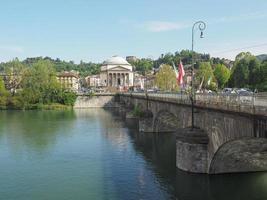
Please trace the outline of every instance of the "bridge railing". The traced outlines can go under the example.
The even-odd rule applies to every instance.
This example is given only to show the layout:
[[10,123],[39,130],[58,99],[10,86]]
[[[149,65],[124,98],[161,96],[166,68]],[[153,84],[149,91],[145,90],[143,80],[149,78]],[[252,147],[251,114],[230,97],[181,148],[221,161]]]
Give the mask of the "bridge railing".
[[[262,93],[264,94],[258,93],[260,94],[256,94],[249,96],[243,96],[235,94],[224,95],[222,94],[196,94],[195,99],[195,105],[205,107],[240,112],[255,114],[259,114],[262,115],[267,116],[267,93]],[[131,93],[121,93],[127,95],[138,97],[151,99],[164,101],[176,103],[186,104],[190,105],[191,103],[190,97],[188,94],[174,93],[138,93],[135,92]]]

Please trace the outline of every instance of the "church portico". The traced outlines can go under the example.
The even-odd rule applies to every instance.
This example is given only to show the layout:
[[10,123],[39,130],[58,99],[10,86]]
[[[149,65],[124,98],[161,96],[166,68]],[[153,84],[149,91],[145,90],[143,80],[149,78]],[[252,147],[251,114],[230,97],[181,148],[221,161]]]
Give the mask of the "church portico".
[[126,60],[122,58],[117,56],[113,56],[113,57],[109,59],[104,62],[102,68],[101,66],[100,80],[103,86],[117,88],[117,89],[122,87],[127,88],[133,86],[133,74],[132,67]]
[[129,73],[119,72],[113,73],[115,72],[108,72],[108,84],[107,86],[115,87],[124,86],[129,86]]

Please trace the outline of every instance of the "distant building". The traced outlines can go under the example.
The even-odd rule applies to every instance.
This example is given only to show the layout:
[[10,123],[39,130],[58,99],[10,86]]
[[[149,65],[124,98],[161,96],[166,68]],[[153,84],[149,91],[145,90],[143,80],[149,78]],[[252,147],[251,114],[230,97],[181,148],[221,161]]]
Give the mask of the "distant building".
[[119,89],[120,88],[128,88],[133,86],[134,76],[133,69],[131,65],[123,58],[118,56],[114,56],[104,61],[101,67],[100,78],[100,82],[101,86],[105,86],[106,87]]
[[60,82],[62,86],[71,90],[75,92],[79,92],[78,91],[80,87],[79,82],[79,75],[77,73],[73,72],[64,71],[64,72],[59,73],[57,76],[58,81]]
[[234,65],[234,61],[227,59],[222,59],[224,64],[231,70]]
[[[190,65],[184,65],[185,76],[184,77],[184,84],[185,86],[189,86],[191,85],[192,77],[192,65],[188,64]],[[194,70],[194,75],[196,72],[196,70]]]
[[132,63],[138,61],[138,58],[135,56],[127,56],[126,59],[129,63]]
[[86,85],[89,87],[98,87],[102,86],[101,83],[100,79],[100,75],[90,75],[86,77],[85,76]]
[[137,89],[145,90],[143,89],[145,89],[145,76],[141,75],[142,74],[135,73],[134,76],[134,87]]

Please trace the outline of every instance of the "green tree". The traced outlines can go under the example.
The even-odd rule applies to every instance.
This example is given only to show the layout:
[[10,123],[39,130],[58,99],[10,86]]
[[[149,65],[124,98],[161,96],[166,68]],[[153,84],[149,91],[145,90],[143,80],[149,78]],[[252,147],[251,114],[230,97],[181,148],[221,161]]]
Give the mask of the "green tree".
[[259,82],[256,87],[256,89],[257,87],[259,91],[265,91],[266,93],[267,89],[267,61],[263,62],[260,66],[260,74],[258,78],[259,78]]
[[176,77],[175,73],[170,65],[164,64],[162,64],[160,69],[156,76],[155,82],[159,89],[160,88],[161,90],[170,91],[177,90],[178,88]]
[[9,94],[5,87],[5,84],[1,76],[0,78],[0,107],[5,107],[7,105],[8,95]]
[[58,82],[57,82],[55,70],[53,65],[51,61],[47,60],[41,60],[33,64],[32,68],[28,69],[26,73],[25,74],[23,82],[23,90],[22,95],[26,102],[27,103],[31,104],[38,103],[51,103],[56,101],[57,97],[56,97],[59,90],[60,90],[60,86]]
[[234,65],[230,78],[229,83],[231,87],[239,87],[237,88],[243,87],[247,87],[248,85],[249,73],[248,64],[246,60],[244,59],[237,61]]
[[210,83],[214,81],[214,76],[212,68],[210,62],[201,62],[199,66],[199,68],[196,74],[197,85],[198,84],[203,86],[201,87],[207,88]]
[[259,60],[254,56],[250,56],[252,57],[249,57],[248,65],[249,73],[249,78],[248,83],[251,88],[255,88],[257,84],[258,85],[260,83],[260,79],[259,79],[261,71],[260,73],[260,66],[261,68]]
[[230,87],[239,87],[237,88],[243,87],[247,87],[254,88],[259,84],[260,68],[260,64],[256,57],[252,55],[248,52],[242,52],[236,56],[236,58],[233,69],[232,70],[229,82]]
[[228,81],[230,77],[230,70],[223,64],[216,64],[215,66],[214,75],[217,81],[218,85],[219,88],[223,88]]
[[239,53],[235,58],[236,63],[237,62],[245,58],[251,57],[253,55],[249,52],[243,52]]
[[6,79],[7,89],[11,91],[13,91],[12,92],[13,97],[17,89],[21,86],[21,81],[22,83],[23,76],[26,70],[25,66],[16,58],[10,62],[6,63],[5,68],[5,72],[7,76]]
[[134,65],[137,72],[138,70],[141,74],[145,75],[148,71],[152,70],[153,66],[153,61],[150,59],[143,59],[145,58],[138,60],[136,62],[132,63],[133,67]]
[[73,106],[75,102],[77,97],[75,93],[71,91],[67,91],[61,90],[61,91],[58,96],[58,103],[60,103],[66,105]]

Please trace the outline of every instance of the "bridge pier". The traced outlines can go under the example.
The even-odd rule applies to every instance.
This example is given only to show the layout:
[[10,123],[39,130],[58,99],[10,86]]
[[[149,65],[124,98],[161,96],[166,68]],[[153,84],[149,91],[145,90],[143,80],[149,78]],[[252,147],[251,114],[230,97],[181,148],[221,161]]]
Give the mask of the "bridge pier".
[[208,160],[207,155],[208,143],[209,141],[208,136],[203,130],[196,128],[192,129],[190,128],[186,128],[184,129],[180,129],[176,136],[176,164],[177,168],[178,168],[185,171],[196,173],[207,173],[208,169]]
[[143,115],[140,119],[139,117],[139,132],[149,133],[154,132],[153,127],[153,113],[151,111],[147,110],[143,112]]
[[125,107],[121,106],[120,106],[118,110],[119,115],[123,118],[121,119],[125,119],[126,117],[126,113],[127,115],[128,111]]
[[139,132],[149,133],[153,132],[153,118],[151,117],[147,118],[140,118],[139,121]]

